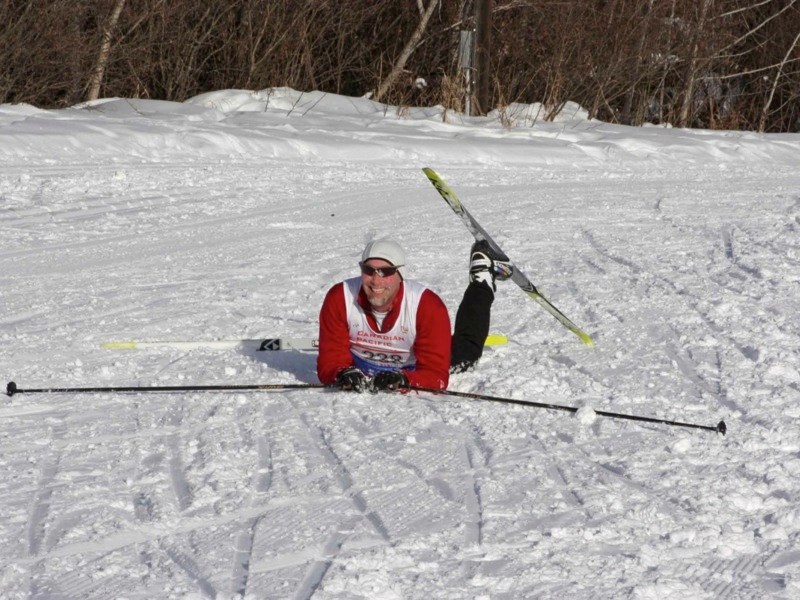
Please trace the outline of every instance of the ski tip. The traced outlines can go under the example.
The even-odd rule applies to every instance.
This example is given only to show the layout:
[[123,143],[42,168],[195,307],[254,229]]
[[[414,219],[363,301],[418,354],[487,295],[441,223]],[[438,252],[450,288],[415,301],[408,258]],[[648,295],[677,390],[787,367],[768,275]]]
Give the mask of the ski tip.
[[13,396],[17,391],[17,386],[15,382],[11,381],[7,383],[6,392],[9,397]]
[[593,339],[589,335],[584,332],[581,332],[578,334],[580,338],[587,347],[593,348],[595,347],[595,343]]
[[486,339],[484,345],[488,347],[502,346],[508,344],[508,339],[506,335],[500,334],[489,334]]
[[716,431],[724,436],[726,435],[727,431],[727,427],[724,421],[724,420],[718,423],[716,427]]
[[100,348],[111,349],[135,349],[137,344],[138,343],[131,341],[123,341],[121,342],[105,342],[100,344]]

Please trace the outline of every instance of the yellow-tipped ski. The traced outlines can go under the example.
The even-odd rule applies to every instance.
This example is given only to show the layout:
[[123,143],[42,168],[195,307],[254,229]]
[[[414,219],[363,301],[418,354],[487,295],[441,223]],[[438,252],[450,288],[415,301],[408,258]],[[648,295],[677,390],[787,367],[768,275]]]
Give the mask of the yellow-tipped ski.
[[[269,351],[292,350],[310,351],[317,350],[319,346],[318,340],[313,338],[268,338],[266,339],[213,340],[203,341],[113,341],[101,343],[100,347],[105,349],[120,350],[149,349],[147,348],[166,347],[182,350],[192,350],[200,348],[209,349],[221,349],[244,348],[259,351]],[[485,346],[502,346],[508,343],[507,336],[500,334],[489,334],[485,342]]]
[[[472,216],[453,191],[433,169],[423,168],[423,172],[445,201],[460,218],[475,239],[479,241],[484,240],[489,244],[492,249],[501,254],[505,254],[491,237]],[[561,323],[565,327],[579,337],[583,343],[590,347],[595,346],[592,338],[585,332],[579,328],[546,298],[540,294],[533,284],[513,263],[511,279],[534,300]]]

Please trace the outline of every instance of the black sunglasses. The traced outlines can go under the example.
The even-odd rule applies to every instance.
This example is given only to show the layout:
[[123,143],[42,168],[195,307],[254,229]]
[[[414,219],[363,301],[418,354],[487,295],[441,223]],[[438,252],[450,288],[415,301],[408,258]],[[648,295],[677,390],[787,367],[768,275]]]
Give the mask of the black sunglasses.
[[381,278],[387,278],[392,276],[397,273],[400,267],[397,266],[373,267],[360,262],[361,273],[368,276],[376,275]]

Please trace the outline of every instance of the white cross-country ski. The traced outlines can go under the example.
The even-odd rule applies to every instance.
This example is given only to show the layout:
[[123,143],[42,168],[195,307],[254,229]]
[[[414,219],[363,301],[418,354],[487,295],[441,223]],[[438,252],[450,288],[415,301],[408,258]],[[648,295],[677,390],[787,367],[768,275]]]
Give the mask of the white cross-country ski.
[[[314,338],[285,338],[278,338],[225,340],[191,341],[117,341],[105,342],[100,345],[104,349],[125,350],[165,347],[186,350],[190,350],[202,348],[207,349],[223,349],[240,348],[258,351],[283,351],[287,350],[314,351],[319,349],[319,340]],[[485,345],[491,347],[506,345],[508,341],[507,336],[500,334],[490,334],[485,341]]]
[[[429,168],[422,168],[424,173],[450,207],[461,219],[477,241],[485,240],[493,250],[501,254],[506,254],[474,218],[463,205],[453,191],[435,171]],[[520,269],[511,263],[512,272],[511,279],[534,300],[559,321],[562,325],[575,334],[588,346],[595,346],[592,338],[585,332],[578,327],[537,290],[535,286]]]
[[201,348],[210,349],[223,349],[240,348],[258,351],[305,350],[318,350],[318,339],[310,338],[266,338],[264,339],[208,340],[175,341],[171,340],[151,341],[114,341],[102,343],[101,348],[121,350],[166,347],[184,350],[189,350]]

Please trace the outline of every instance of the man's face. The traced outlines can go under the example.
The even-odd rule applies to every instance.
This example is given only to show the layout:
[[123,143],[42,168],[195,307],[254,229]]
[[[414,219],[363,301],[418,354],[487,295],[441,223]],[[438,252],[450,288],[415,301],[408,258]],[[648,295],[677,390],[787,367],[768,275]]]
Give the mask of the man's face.
[[[372,272],[376,269],[388,268],[392,267],[391,263],[382,259],[369,259],[362,264],[362,276],[361,274],[362,287],[368,300],[373,308],[379,312],[388,312],[392,302],[397,294],[402,280],[398,271],[388,276],[380,276],[378,272]],[[363,272],[368,270],[370,273]]]

